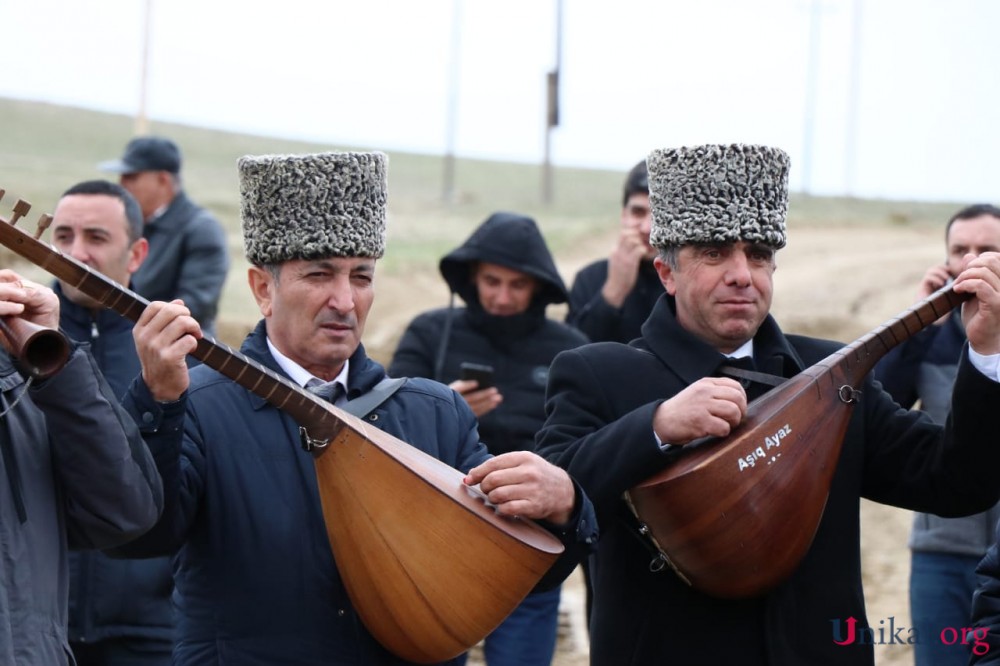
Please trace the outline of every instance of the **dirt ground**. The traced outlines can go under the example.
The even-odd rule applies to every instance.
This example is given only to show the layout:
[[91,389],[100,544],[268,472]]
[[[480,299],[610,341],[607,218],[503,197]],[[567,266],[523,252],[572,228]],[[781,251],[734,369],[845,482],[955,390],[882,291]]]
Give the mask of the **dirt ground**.
[[[790,230],[790,245],[779,253],[773,312],[786,331],[804,333],[851,342],[911,306],[916,286],[926,267],[941,259],[940,231],[899,228],[856,229],[807,228]],[[862,557],[869,622],[875,627],[888,626],[891,617],[896,626],[910,627],[908,604],[909,553],[906,546],[911,516],[910,512],[865,501],[862,507]],[[583,620],[582,578],[577,572],[564,586],[559,646],[554,666],[582,666],[588,663],[587,636]],[[379,286],[382,311],[414,309],[414,294],[438,278],[408,275],[407,287],[399,291]],[[559,268],[568,283],[581,265],[607,250],[611,237],[595,239],[570,257],[559,257]],[[905,645],[876,646],[876,663],[880,666],[912,666],[912,650]],[[433,283],[438,305],[446,302]],[[409,317],[397,312],[399,322],[404,326]],[[474,654],[470,663],[481,664]],[[392,337],[389,331],[380,331],[382,336]]]

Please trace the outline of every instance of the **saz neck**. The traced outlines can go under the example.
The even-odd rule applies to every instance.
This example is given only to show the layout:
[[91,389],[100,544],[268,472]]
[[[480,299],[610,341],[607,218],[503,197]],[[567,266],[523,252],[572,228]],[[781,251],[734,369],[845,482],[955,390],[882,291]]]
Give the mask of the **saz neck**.
[[[302,425],[315,432],[337,430],[343,423],[329,410],[329,404],[287,379],[221,342],[206,337],[199,340],[196,348],[190,355],[287,413]],[[37,240],[0,218],[0,241],[13,251],[110,309],[136,323],[150,301],[72,258]]]
[[860,382],[865,375],[872,370],[879,360],[894,347],[902,343],[950,312],[959,305],[970,298],[970,294],[959,294],[954,291],[951,285],[947,285],[889,321],[850,344],[837,354],[845,374],[855,382]]

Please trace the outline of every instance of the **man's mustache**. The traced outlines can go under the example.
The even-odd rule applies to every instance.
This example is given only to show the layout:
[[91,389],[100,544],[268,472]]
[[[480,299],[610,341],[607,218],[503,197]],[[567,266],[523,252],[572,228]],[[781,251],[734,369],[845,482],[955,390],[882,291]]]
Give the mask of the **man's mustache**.
[[343,326],[353,328],[357,327],[357,317],[352,313],[342,314],[332,313],[327,313],[320,318],[317,322],[320,326],[332,325]]

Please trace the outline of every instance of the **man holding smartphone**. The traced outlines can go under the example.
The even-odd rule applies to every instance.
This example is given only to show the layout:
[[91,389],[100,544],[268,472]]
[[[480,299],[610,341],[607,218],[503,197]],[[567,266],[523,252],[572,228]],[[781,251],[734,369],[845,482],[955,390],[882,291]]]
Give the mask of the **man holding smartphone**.
[[[947,644],[936,639],[947,627],[970,627],[970,601],[978,582],[974,569],[991,544],[1000,513],[999,505],[985,512],[962,518],[944,518],[928,513],[915,513],[909,544],[911,551],[910,606],[913,626],[918,635],[926,638],[914,645],[915,666],[944,666],[969,663],[970,647],[968,643]],[[917,404],[937,422],[944,424],[950,410],[952,390],[966,336],[959,312],[952,311],[887,354],[876,367],[876,376],[900,406],[908,408]],[[1000,208],[989,204],[977,204],[962,209],[951,218],[946,227],[946,261],[928,268],[917,290],[916,301],[922,300],[947,284],[964,269],[972,257],[988,251],[1000,252]]]
[[[445,383],[462,395],[478,419],[480,438],[494,455],[517,450],[533,450],[535,434],[544,421],[544,402],[549,364],[559,352],[587,343],[587,338],[577,330],[546,317],[546,306],[567,301],[567,292],[542,235],[533,219],[513,213],[499,212],[490,216],[463,244],[440,260],[440,270],[452,293],[450,306],[418,315],[406,329],[388,369],[389,376],[429,377]],[[532,594],[486,639],[484,650],[488,666],[530,666],[551,664],[555,647],[560,589]],[[456,294],[466,303],[464,308],[454,306]]]

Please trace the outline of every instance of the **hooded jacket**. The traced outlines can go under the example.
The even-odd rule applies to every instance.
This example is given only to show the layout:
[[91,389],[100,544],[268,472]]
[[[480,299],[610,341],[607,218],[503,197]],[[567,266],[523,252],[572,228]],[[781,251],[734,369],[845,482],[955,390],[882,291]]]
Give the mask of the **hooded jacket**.
[[[567,291],[538,227],[531,218],[513,213],[499,212],[493,214],[461,245],[440,261],[440,271],[452,293],[452,304],[447,308],[434,310],[420,315],[413,320],[402,337],[388,370],[391,376],[429,377],[448,384],[460,377],[460,366],[465,361],[494,367],[494,382],[504,401],[495,409],[479,418],[480,435],[492,454],[519,450],[533,450],[535,434],[544,421],[544,401],[549,365],[557,353],[588,342],[583,334],[569,326],[546,318],[547,305],[566,302]],[[500,317],[483,310],[472,275],[478,263],[495,264],[530,275],[537,280],[538,287],[526,312]],[[454,307],[455,294],[465,302],[466,308]]]

